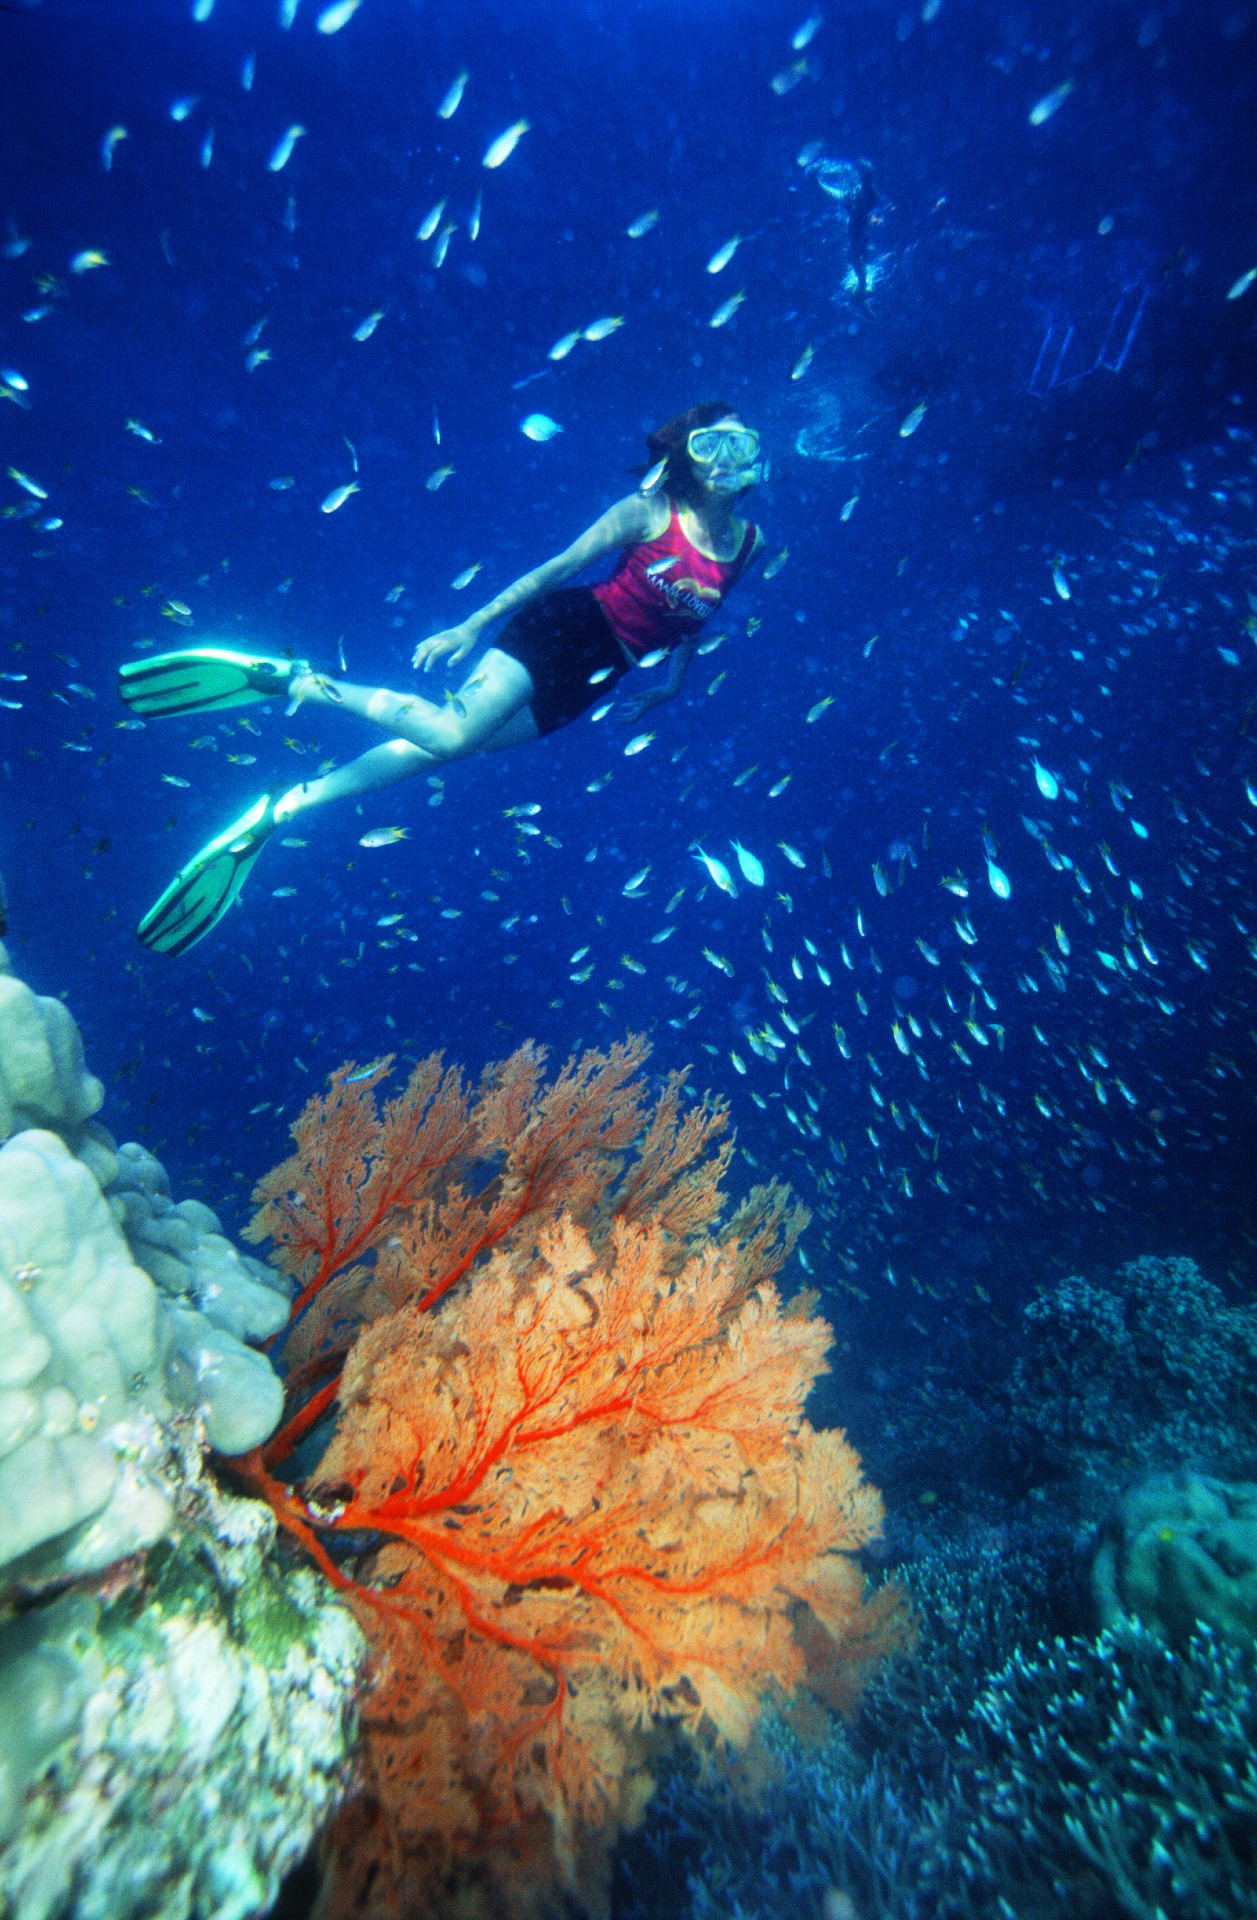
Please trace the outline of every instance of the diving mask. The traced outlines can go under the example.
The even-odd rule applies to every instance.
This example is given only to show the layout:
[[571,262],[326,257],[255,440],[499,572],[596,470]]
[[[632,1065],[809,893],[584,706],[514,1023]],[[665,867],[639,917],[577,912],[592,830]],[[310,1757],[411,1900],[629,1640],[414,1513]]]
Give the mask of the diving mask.
[[702,472],[708,486],[715,491],[741,491],[767,477],[767,463],[760,461],[760,437],[755,431],[740,425],[718,425],[694,429],[687,438],[687,451],[692,461]]

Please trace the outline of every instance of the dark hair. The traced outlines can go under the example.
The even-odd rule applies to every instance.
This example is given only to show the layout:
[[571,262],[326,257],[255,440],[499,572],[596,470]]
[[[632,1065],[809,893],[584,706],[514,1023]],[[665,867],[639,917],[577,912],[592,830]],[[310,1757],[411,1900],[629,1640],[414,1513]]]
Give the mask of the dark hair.
[[654,430],[647,438],[651,466],[665,458],[668,464],[661,487],[680,505],[695,504],[702,496],[701,483],[689,455],[687,445],[688,437],[695,429],[713,425],[725,418],[740,417],[736,408],[721,400],[711,400],[692,406]]

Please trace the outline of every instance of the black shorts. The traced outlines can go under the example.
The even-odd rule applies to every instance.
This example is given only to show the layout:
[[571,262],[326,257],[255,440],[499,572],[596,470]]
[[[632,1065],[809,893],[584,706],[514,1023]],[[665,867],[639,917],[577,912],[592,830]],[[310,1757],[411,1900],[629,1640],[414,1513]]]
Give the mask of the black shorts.
[[[534,689],[530,707],[540,735],[546,735],[571,722],[609,692],[629,667],[624,651],[591,587],[555,589],[516,613],[492,644],[521,663],[528,670]],[[591,676],[605,671],[605,677],[590,685]]]

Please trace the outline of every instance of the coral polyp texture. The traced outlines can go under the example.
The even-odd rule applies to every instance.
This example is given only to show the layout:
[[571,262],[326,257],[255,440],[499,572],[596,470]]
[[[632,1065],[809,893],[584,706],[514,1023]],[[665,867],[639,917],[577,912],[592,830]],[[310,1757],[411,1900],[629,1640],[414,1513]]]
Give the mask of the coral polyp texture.
[[225,1453],[243,1453],[268,1436],[282,1411],[282,1388],[265,1356],[246,1343],[272,1335],[287,1316],[287,1294],[267,1267],[238,1253],[222,1235],[212,1211],[196,1202],[174,1203],[160,1163],[138,1146],[120,1147],[93,1118],[102,1103],[101,1084],[86,1071],[78,1029],[65,1007],[15,979],[0,948],[0,1256],[0,1572],[28,1583],[101,1568],[157,1539],[170,1522],[175,1492],[166,1477],[169,1425],[179,1414],[198,1413],[210,1445]]
[[157,1290],[133,1260],[96,1181],[56,1135],[31,1129],[0,1149],[0,1488],[0,1559],[11,1574],[29,1578],[97,1570],[160,1537],[171,1520],[174,1499],[165,1479],[163,1426],[170,1416]]
[[354,1621],[312,1569],[286,1567],[274,1549],[274,1521],[261,1505],[224,1496],[204,1474],[194,1445],[183,1451],[176,1526],[122,1592],[82,1587],[0,1627],[0,1910],[21,1920],[237,1920],[266,1910],[344,1790],[354,1734],[355,1683],[363,1649]]
[[[806,1217],[779,1186],[763,1187],[726,1213],[723,1105],[683,1106],[681,1074],[652,1103],[638,1074],[647,1049],[632,1043],[572,1060],[547,1086],[540,1052],[525,1046],[470,1089],[433,1059],[418,1064],[404,1093],[377,1110],[375,1083],[342,1071],[295,1125],[297,1153],[262,1184],[256,1233],[269,1233],[306,1309],[291,1338],[293,1406],[275,1441],[242,1469],[351,1603],[374,1651],[374,1685],[364,1705],[363,1791],[332,1828],[332,1909],[403,1916],[469,1898],[499,1913],[535,1911],[565,1897],[595,1909],[603,1899],[610,1843],[639,1817],[650,1790],[649,1747],[668,1731],[726,1751],[747,1741],[767,1697],[794,1693],[815,1661],[853,1697],[901,1625],[893,1588],[868,1602],[858,1552],[881,1532],[881,1503],[842,1433],[813,1430],[802,1411],[832,1338],[808,1296],[786,1306],[773,1282]],[[340,1414],[299,1494],[275,1477],[279,1463],[316,1430],[335,1400]]]

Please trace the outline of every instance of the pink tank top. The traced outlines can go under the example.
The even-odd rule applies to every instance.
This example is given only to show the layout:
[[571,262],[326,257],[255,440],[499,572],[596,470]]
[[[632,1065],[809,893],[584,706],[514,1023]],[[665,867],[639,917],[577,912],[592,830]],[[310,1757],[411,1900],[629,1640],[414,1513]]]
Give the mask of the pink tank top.
[[683,532],[677,508],[673,505],[668,525],[658,538],[631,546],[622,553],[610,579],[592,588],[615,633],[635,654],[642,655],[662,647],[669,648],[696,635],[704,622],[721,604],[747,564],[757,536],[757,528],[749,523],[737,554],[729,562],[712,559],[696,548]]

